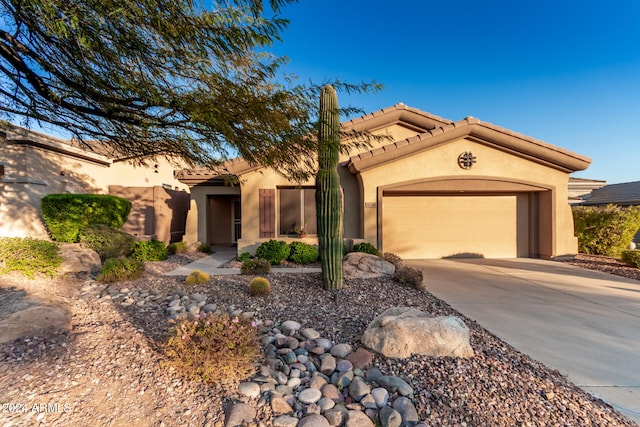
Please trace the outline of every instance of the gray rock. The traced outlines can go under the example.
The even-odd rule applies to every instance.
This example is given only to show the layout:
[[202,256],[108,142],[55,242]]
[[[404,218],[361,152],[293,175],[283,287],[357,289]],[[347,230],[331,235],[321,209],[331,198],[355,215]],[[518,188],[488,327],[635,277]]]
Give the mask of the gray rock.
[[368,382],[376,382],[378,378],[382,376],[383,375],[381,371],[377,367],[373,367],[369,369],[365,372],[365,377]]
[[333,408],[335,405],[335,401],[326,397],[322,397],[317,403],[317,404],[320,408],[322,414],[323,413],[328,410]]
[[409,396],[413,395],[413,388],[405,381],[399,377],[383,375],[376,379],[376,383],[391,393],[397,392],[402,396]]
[[298,427],[331,427],[328,420],[322,415],[313,414],[304,417],[298,422]]
[[395,266],[391,263],[378,256],[361,252],[351,252],[344,257],[343,264],[343,274],[345,278],[352,279],[361,279],[374,278],[386,276],[392,276],[395,272]]
[[362,378],[358,377],[354,377],[349,386],[349,394],[355,401],[360,402],[363,397],[369,394],[371,390],[369,386],[365,382]]
[[299,419],[296,417],[291,416],[287,415],[280,415],[280,416],[273,418],[272,422],[274,427],[295,427],[298,425]]
[[346,420],[343,427],[376,427],[372,421],[364,412],[355,410],[349,410],[346,416]]
[[279,396],[271,396],[271,408],[274,415],[278,415],[289,414],[293,413],[293,409],[285,399]]
[[389,398],[389,394],[387,390],[385,388],[381,387],[376,387],[371,390],[371,394],[378,408],[382,408],[386,406]]
[[352,352],[352,348],[350,344],[341,343],[333,346],[330,351],[330,354],[335,357],[340,358],[345,358],[348,354]]
[[343,421],[346,417],[348,410],[342,405],[338,405],[333,408],[326,411],[323,415],[328,421],[330,425],[336,427],[342,425]]
[[100,256],[93,249],[84,248],[79,244],[63,244],[59,246],[62,262],[58,270],[62,276],[70,275],[78,277],[87,277],[99,272],[102,266]]
[[316,340],[316,346],[321,348],[325,350],[326,351],[331,349],[333,345],[333,343],[329,340],[325,338],[320,338]]
[[254,382],[241,382],[238,387],[238,391],[243,395],[250,398],[255,398],[259,396],[260,392],[260,385]]
[[321,399],[322,395],[321,391],[317,389],[312,388],[308,388],[301,391],[298,396],[298,400],[303,403],[308,404],[314,403]]
[[417,424],[420,420],[416,409],[412,401],[406,397],[400,396],[393,403],[393,409],[397,410],[400,414],[402,418],[402,422],[403,426],[413,426]]
[[337,387],[341,389],[349,386],[354,378],[354,374],[353,371],[346,371],[342,373],[341,373],[336,377],[335,384]]
[[291,320],[287,320],[281,324],[280,328],[284,334],[288,335],[292,335],[299,330],[300,330],[301,326],[298,322]]
[[255,422],[256,413],[256,409],[251,406],[251,405],[243,403],[236,403],[228,406],[225,410],[225,427],[232,427],[241,426],[246,423],[250,423]]
[[301,334],[307,339],[310,340],[314,340],[320,337],[320,333],[315,330],[311,328],[306,328],[301,330]]
[[369,324],[361,339],[363,345],[387,357],[406,358],[414,354],[438,357],[472,357],[474,353],[469,342],[469,330],[463,322],[455,316],[435,317],[414,308],[406,307],[394,307],[386,310]]
[[380,410],[379,415],[379,419],[382,427],[400,427],[402,423],[402,417],[400,413],[396,410],[388,406],[385,406]]
[[360,399],[360,403],[364,408],[371,409],[378,409],[377,403],[371,394],[367,394]]

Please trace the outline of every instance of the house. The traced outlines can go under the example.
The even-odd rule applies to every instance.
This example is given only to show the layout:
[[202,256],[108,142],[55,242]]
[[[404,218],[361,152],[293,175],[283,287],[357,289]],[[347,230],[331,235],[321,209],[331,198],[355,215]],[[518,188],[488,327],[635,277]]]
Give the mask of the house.
[[[404,258],[434,258],[471,255],[490,258],[527,257],[551,258],[578,252],[568,197],[569,174],[588,168],[591,160],[583,156],[486,122],[470,117],[455,122],[401,104],[343,123],[343,129],[364,131],[389,136],[366,150],[341,156],[339,170],[344,198],[344,235],[346,243],[368,241],[384,252],[392,252]],[[296,229],[305,228],[309,235],[302,240],[315,244],[315,190],[313,181],[291,182],[268,168],[252,166],[241,159],[229,162],[224,173],[209,169],[187,169],[177,172],[177,178],[191,189],[191,202],[185,236],[187,243],[199,241],[215,245],[237,245],[238,253],[253,252],[261,243],[270,239],[296,240]],[[234,179],[238,185],[228,185]]]
[[580,204],[590,206],[604,206],[610,204],[614,204],[620,206],[635,206],[640,205],[640,181],[612,184],[595,189],[583,198]]
[[40,217],[40,199],[48,194],[59,193],[88,193],[117,195],[128,199],[133,202],[132,210],[122,230],[141,237],[155,237],[167,243],[181,240],[185,230],[186,215],[189,204],[188,187],[174,178],[174,169],[185,166],[162,159],[155,159],[146,166],[137,166],[126,160],[121,160],[79,146],[72,141],[59,139],[0,121],[0,237],[27,237],[48,239],[48,234]]
[[571,177],[569,178],[568,195],[568,200],[570,204],[578,204],[590,197],[593,190],[601,188],[607,185],[605,180],[599,180]]

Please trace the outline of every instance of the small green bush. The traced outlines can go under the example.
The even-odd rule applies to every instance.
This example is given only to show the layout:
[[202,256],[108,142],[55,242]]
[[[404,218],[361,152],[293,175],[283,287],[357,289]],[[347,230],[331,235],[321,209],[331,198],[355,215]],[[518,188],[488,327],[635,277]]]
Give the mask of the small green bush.
[[249,286],[249,294],[252,296],[259,296],[268,295],[271,290],[270,282],[266,278],[260,277],[255,277],[250,281]]
[[240,270],[241,274],[254,275],[263,274],[267,274],[271,272],[271,264],[267,260],[259,258],[254,258],[256,259],[251,259],[244,262],[243,263]]
[[289,245],[284,241],[278,241],[273,239],[263,243],[257,248],[256,252],[256,256],[259,258],[265,259],[273,265],[279,265],[285,260],[289,257],[290,251]]
[[130,201],[116,196],[91,194],[51,194],[41,198],[41,208],[42,216],[53,240],[61,242],[77,243],[79,235],[82,228],[89,225],[102,224],[120,230],[127,219],[132,205]]
[[96,279],[98,282],[107,283],[111,283],[134,280],[144,275],[144,264],[142,261],[128,257],[120,257],[118,258],[108,258],[103,264],[101,270]]
[[109,258],[127,257],[133,252],[136,241],[134,236],[101,224],[96,224],[84,227],[80,232],[79,239],[82,246],[92,249],[98,253],[102,261],[104,261]]
[[238,261],[243,262],[250,260],[252,258],[250,253],[249,252],[245,252],[236,257],[237,262]]
[[210,275],[207,273],[203,272],[199,270],[195,270],[188,276],[187,276],[185,280],[185,284],[190,285],[194,285],[207,283],[210,279]]
[[317,261],[319,255],[317,249],[312,245],[302,242],[295,241],[290,244],[290,252],[288,260],[298,264],[305,265]]
[[180,242],[174,242],[169,244],[167,248],[168,255],[172,255],[186,252],[187,250],[187,246],[186,242],[182,241]]
[[604,207],[580,206],[572,208],[574,220],[575,233],[578,238],[579,249],[581,253],[618,257],[627,247],[640,227],[640,207],[635,206],[629,207],[621,207],[613,205],[608,205]]
[[370,254],[379,256],[381,254],[375,246],[368,242],[362,242],[353,245],[353,252],[362,252]]
[[200,243],[198,246],[197,250],[198,252],[207,253],[211,253],[211,246],[208,244],[204,243]]
[[621,254],[621,259],[628,265],[632,267],[640,268],[640,250],[624,250]]
[[60,254],[58,245],[50,241],[27,238],[0,238],[0,274],[5,274],[11,272],[18,272],[30,278],[34,278],[36,274],[40,274],[50,277],[55,277],[62,262],[62,258]]
[[147,261],[161,261],[167,259],[167,249],[163,242],[156,240],[152,240],[146,241],[137,241],[134,246],[133,251],[131,256],[144,262]]
[[260,348],[254,322],[246,318],[230,318],[226,315],[219,315],[208,313],[204,315],[185,319],[178,322],[171,328],[169,337],[164,347],[165,356],[170,360],[169,364],[182,374],[191,379],[199,379],[207,383],[222,384],[232,384],[249,376],[255,372],[255,365],[260,355]]

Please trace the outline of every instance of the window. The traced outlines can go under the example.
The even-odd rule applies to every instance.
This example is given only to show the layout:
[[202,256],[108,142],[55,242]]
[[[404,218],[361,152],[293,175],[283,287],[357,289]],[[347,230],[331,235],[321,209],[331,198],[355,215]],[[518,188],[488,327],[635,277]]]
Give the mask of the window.
[[279,235],[295,235],[300,229],[304,229],[308,234],[317,234],[316,221],[316,211],[315,188],[278,188],[279,204]]

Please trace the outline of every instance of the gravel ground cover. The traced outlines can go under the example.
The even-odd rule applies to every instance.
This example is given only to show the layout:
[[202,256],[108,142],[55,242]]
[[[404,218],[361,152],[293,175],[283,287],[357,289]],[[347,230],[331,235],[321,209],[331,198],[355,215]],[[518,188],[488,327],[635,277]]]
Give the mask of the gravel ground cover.
[[[343,290],[331,292],[321,290],[320,274],[269,274],[273,292],[268,297],[252,298],[246,293],[250,276],[214,276],[209,284],[187,287],[181,278],[162,276],[165,272],[192,261],[202,254],[185,254],[162,262],[148,263],[145,278],[115,286],[152,292],[159,297],[184,290],[190,293],[204,293],[217,305],[254,313],[259,319],[277,321],[294,320],[334,341],[359,346],[359,338],[370,321],[388,307],[409,306],[438,315],[458,315],[471,330],[471,343],[477,355],[469,360],[415,356],[405,359],[374,358],[374,365],[385,373],[402,377],[414,388],[416,405],[421,419],[429,426],[635,426],[608,405],[578,388],[561,375],[516,350],[430,294],[400,285],[388,279],[346,281]],[[212,387],[180,377],[167,366],[159,347],[170,328],[165,311],[156,305],[123,305],[105,297],[106,287],[96,286],[91,280],[27,282],[20,277],[0,277],[0,296],[22,289],[33,292],[38,288],[68,300],[73,312],[72,330],[27,337],[0,346],[0,426],[46,425],[69,426],[224,426],[224,406],[243,399],[234,387]],[[568,263],[639,279],[638,271],[608,258],[579,256]],[[273,426],[267,411],[259,425]]]

